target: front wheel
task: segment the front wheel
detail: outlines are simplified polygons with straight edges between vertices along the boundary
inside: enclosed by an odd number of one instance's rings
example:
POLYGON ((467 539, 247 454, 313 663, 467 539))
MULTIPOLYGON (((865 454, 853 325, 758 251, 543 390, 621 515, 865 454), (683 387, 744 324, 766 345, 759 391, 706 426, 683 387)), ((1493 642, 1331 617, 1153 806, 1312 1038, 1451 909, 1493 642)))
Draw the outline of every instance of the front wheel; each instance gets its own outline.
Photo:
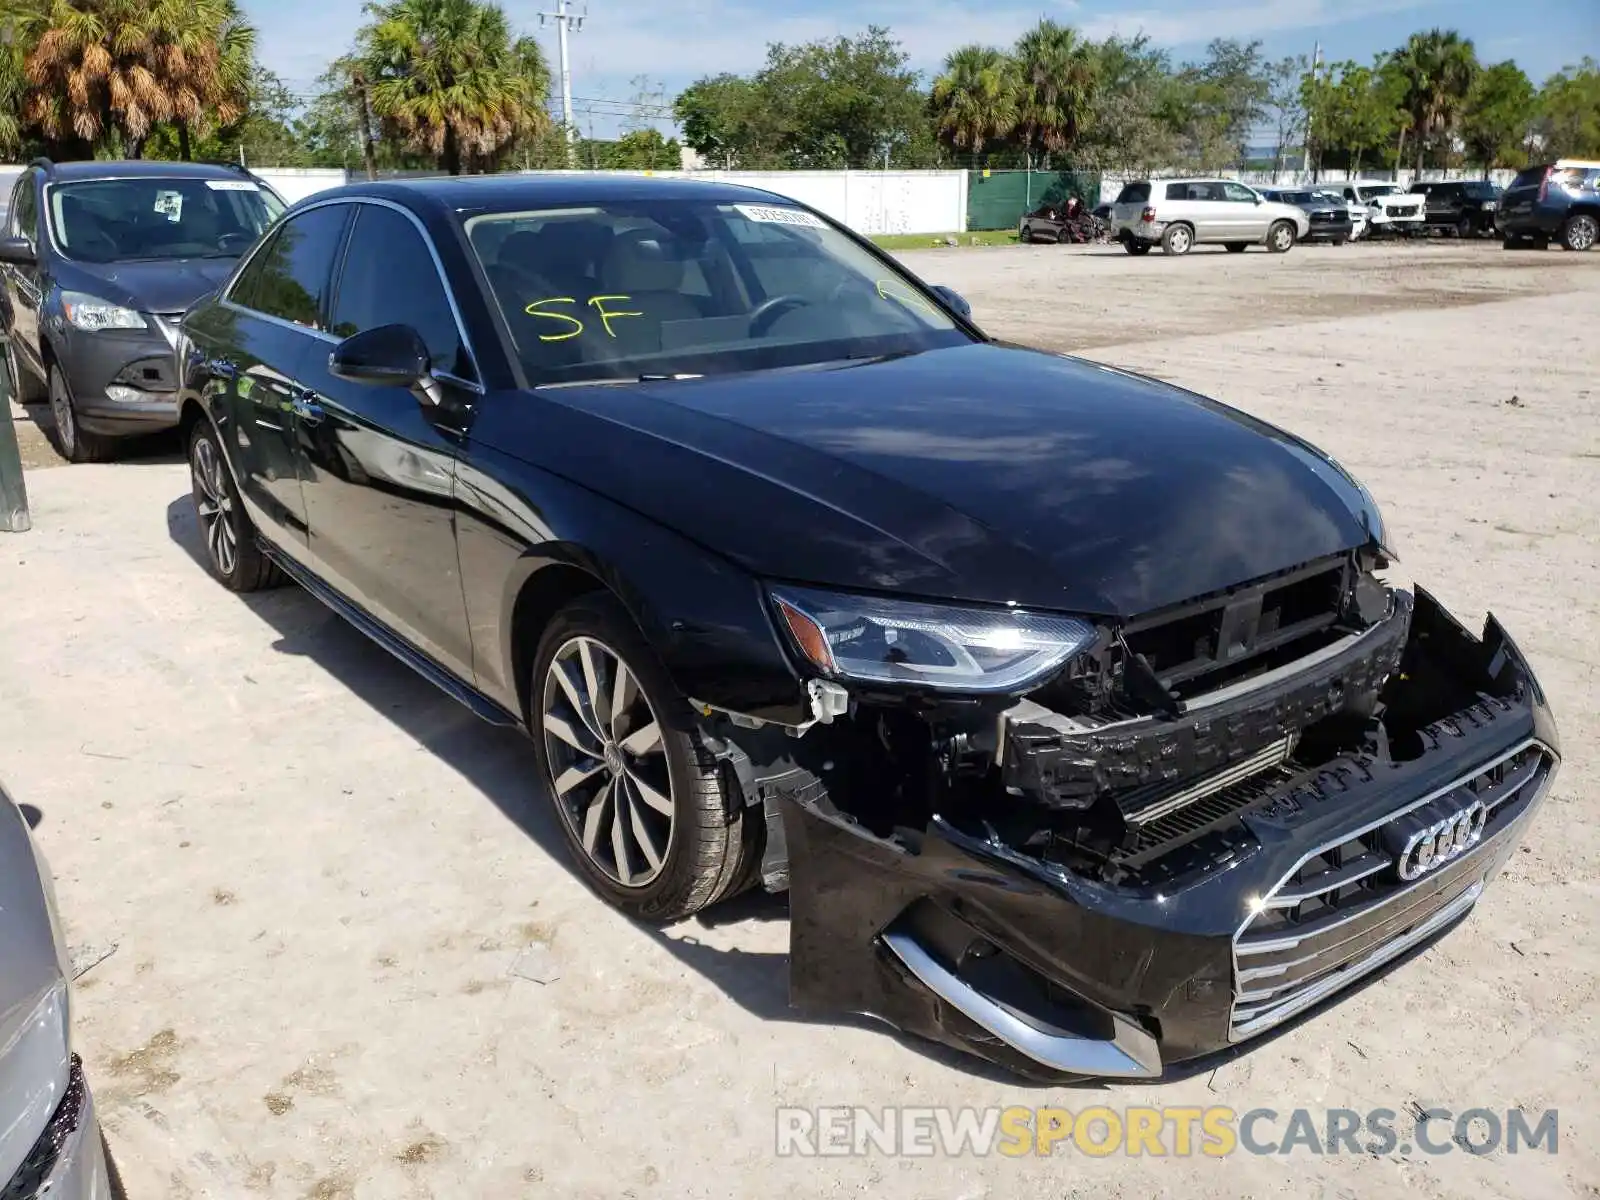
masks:
POLYGON ((570 850, 584 876, 612 905, 637 918, 661 923, 683 918, 747 886, 759 856, 759 824, 739 796, 726 793, 722 775, 692 723, 689 706, 621 604, 605 593, 582 597, 556 615, 544 632, 535 658, 530 693, 530 721, 543 777, 570 850))
POLYGON ((1280 254, 1285 253, 1292 249, 1297 237, 1297 232, 1293 224, 1287 221, 1278 221, 1273 224, 1269 230, 1267 238, 1267 246, 1270 252, 1280 254))
POLYGON ((1457 236, 1462 239, 1472 238, 1475 235, 1476 229, 1471 217, 1463 216, 1458 222, 1456 228, 1457 236))
POLYGON ((192 494, 211 570, 225 588, 242 593, 263 589, 281 582, 281 576, 256 543, 253 529, 224 456, 214 428, 206 419, 198 422, 190 438, 189 455, 192 494))
POLYGON ((81 429, 68 384, 59 366, 52 365, 49 372, 48 391, 51 411, 55 426, 57 447, 62 455, 70 462, 79 464, 104 461, 112 456, 113 440, 81 429))
POLYGON ((1570 251, 1585 252, 1593 248, 1600 235, 1600 223, 1595 216, 1585 213, 1579 213, 1568 218, 1562 228, 1560 236, 1561 246, 1570 251))

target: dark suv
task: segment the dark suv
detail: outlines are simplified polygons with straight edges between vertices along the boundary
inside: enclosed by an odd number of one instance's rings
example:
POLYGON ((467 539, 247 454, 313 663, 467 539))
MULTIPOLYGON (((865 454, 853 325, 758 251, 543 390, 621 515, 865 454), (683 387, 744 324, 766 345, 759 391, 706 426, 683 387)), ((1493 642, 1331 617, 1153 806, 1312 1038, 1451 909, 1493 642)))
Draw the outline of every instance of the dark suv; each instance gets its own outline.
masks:
POLYGON ((155 162, 88 162, 59 165, 38 159, 21 174, 11 195, 0 245, 0 306, 9 337, 7 367, 20 402, 50 401, 61 452, 72 462, 109 458, 119 438, 175 426, 178 418, 172 361, 177 319, 192 303, 219 285, 285 205, 275 192, 241 169, 202 164, 155 162))
POLYGON ((1501 231, 1506 249, 1522 247, 1545 248, 1552 239, 1571 251, 1589 251, 1600 238, 1600 161, 1561 160, 1554 163, 1530 167, 1517 175, 1501 199, 1501 231))
POLYGON ((1420 182, 1413 184, 1410 192, 1426 196, 1425 220, 1429 230, 1438 229, 1464 238, 1494 233, 1501 190, 1491 182, 1483 180, 1420 182))

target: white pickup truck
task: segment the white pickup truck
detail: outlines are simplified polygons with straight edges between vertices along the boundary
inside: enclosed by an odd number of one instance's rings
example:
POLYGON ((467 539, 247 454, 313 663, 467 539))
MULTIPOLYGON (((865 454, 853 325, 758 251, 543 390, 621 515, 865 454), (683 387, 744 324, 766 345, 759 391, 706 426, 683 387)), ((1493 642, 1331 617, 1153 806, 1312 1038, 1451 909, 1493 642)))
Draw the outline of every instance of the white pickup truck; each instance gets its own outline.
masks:
POLYGON ((1423 235, 1426 231, 1426 197, 1405 192, 1396 182, 1357 180, 1338 185, 1323 185, 1325 190, 1336 191, 1354 206, 1360 206, 1367 216, 1364 234, 1358 227, 1356 236, 1403 235, 1423 235))

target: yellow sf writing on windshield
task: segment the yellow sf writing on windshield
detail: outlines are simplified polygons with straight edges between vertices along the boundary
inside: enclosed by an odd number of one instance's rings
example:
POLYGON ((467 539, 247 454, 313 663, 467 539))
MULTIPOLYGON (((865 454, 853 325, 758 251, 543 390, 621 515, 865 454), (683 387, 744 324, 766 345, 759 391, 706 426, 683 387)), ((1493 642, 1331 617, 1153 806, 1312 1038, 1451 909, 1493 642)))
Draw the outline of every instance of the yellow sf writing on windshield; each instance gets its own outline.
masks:
MULTIPOLYGON (((563 331, 540 334, 538 339, 543 342, 563 341, 581 335, 586 327, 584 321, 565 312, 547 311, 545 306, 562 305, 578 305, 574 297, 552 297, 535 301, 527 305, 524 310, 527 315, 561 322, 563 331)), ((599 317, 606 335, 613 338, 617 336, 612 326, 612 321, 621 318, 634 318, 644 316, 642 312, 605 307, 607 302, 628 302, 632 296, 618 294, 591 296, 586 303, 599 317)))

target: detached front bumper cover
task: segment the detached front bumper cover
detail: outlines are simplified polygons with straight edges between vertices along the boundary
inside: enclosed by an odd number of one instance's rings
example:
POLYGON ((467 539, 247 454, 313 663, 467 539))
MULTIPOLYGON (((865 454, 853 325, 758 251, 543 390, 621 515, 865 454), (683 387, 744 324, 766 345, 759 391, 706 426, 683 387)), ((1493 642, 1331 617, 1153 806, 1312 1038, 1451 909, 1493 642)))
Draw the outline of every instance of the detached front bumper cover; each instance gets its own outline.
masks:
MULTIPOLYGON (((1420 694, 1470 695, 1460 708, 1400 732, 1385 753, 1345 753, 1306 769, 1239 808, 1228 835, 1179 874, 1115 885, 1021 851, 987 829, 959 828, 936 814, 923 829, 892 839, 875 836, 816 790, 779 796, 790 870, 791 1000, 800 1008, 865 1012, 1031 1077, 1155 1077, 1189 1071, 1242 1042, 1306 1015, 1424 945, 1464 916, 1520 841, 1560 762, 1555 723, 1525 659, 1491 616, 1477 639, 1419 590, 1395 676, 1400 713, 1420 694), (1441 843, 1440 858, 1416 878, 1402 878, 1394 846, 1482 807, 1476 837, 1441 843)), ((1264 694, 1292 697, 1293 682, 1264 694)))

